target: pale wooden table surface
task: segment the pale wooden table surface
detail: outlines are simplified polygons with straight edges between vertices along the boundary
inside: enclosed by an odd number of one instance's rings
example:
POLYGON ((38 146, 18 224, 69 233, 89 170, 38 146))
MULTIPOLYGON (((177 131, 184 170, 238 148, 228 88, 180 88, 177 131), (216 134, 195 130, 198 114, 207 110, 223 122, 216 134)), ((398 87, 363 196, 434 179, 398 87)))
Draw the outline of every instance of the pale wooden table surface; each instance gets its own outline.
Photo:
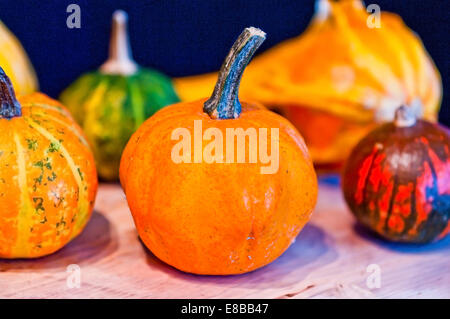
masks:
POLYGON ((144 248, 138 239, 123 193, 119 185, 105 184, 100 186, 94 215, 84 232, 64 249, 53 255, 36 260, 18 260, 14 261, 0 260, 0 298, 222 298, 321 298, 325 297, 340 298, 389 298, 402 297, 425 298, 429 297, 450 298, 450 237, 437 243, 425 246, 412 246, 387 243, 372 236, 355 225, 355 221, 345 205, 338 186, 322 180, 320 186, 319 200, 311 222, 305 227, 293 245, 274 263, 247 275, 221 277, 199 276, 182 273, 161 262, 144 248), (66 268, 72 264, 78 264, 81 272, 81 288, 68 288, 67 279, 71 274, 66 268), (371 274, 366 268, 375 263, 381 274, 380 288, 368 288, 367 279, 371 274))

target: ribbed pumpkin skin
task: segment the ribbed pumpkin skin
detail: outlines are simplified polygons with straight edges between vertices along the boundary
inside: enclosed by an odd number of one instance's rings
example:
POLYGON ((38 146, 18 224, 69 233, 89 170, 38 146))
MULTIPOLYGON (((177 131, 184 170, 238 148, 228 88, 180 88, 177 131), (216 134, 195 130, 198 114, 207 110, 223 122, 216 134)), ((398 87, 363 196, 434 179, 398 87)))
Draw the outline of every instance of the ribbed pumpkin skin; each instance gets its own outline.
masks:
POLYGON ((22 116, 9 119, 0 119, 0 258, 31 258, 44 256, 59 250, 82 231, 91 216, 97 189, 97 176, 93 156, 84 138, 81 130, 64 107, 42 94, 36 93, 19 98, 22 107, 22 116))
POLYGON ((8 75, 15 89, 16 94, 22 95, 34 92, 38 89, 38 83, 34 69, 29 60, 27 55, 19 41, 0 20, 0 65, 8 75))
POLYGON ((123 150, 128 140, 137 128, 150 116, 162 107, 178 101, 178 98, 173 89, 170 79, 158 72, 152 70, 141 68, 135 74, 128 76, 105 74, 98 72, 94 72, 83 75, 61 94, 60 99, 69 109, 83 129, 93 149, 100 177, 106 180, 114 180, 118 178, 120 159, 123 150))
MULTIPOLYGON (((259 105, 242 102, 242 112, 239 118, 223 120, 212 119, 202 109, 204 100, 187 103, 180 103, 163 108, 146 121, 132 137, 124 150, 120 170, 120 179, 140 237, 145 244, 158 258, 180 270, 197 274, 220 275, 240 274, 254 270, 268 264, 277 258, 290 246, 294 239, 309 220, 317 198, 317 178, 309 154, 301 136, 287 120, 259 105), (280 148, 279 169, 275 174, 260 174, 261 163, 174 163, 170 156, 175 143, 170 136, 176 128, 192 128, 194 120, 202 121, 202 129, 219 128, 224 134, 228 128, 278 128, 280 148)), ((234 154, 237 154, 238 145, 234 145, 234 154)), ((208 143, 203 143, 201 153, 208 143)), ((248 155, 249 149, 248 143, 245 147, 248 155)))
POLYGON ((447 129, 424 121, 418 121, 413 127, 396 127, 393 123, 385 124, 367 135, 353 150, 346 165, 343 177, 343 187, 345 198, 352 211, 360 222, 385 238, 393 241, 415 243, 426 243, 443 237, 450 232, 450 137, 447 129))

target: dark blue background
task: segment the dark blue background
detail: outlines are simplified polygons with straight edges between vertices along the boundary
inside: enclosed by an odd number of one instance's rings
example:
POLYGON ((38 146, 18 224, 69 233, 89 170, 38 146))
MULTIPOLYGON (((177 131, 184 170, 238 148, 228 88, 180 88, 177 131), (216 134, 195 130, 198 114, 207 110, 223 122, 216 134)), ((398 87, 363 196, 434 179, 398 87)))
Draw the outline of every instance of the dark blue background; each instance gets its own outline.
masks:
MULTIPOLYGON (((281 41, 299 34, 304 30, 309 22, 314 10, 314 0, 133 0, 0 0, 0 18, 20 39, 28 53, 37 71, 42 91, 55 97, 81 73, 97 68, 106 58, 109 35, 111 14, 116 9, 125 9, 130 15, 129 25, 131 42, 135 59, 142 65, 156 68, 171 76, 180 76, 206 72, 218 69, 231 44, 245 26, 258 26, 269 34, 259 53, 281 41), (81 29, 67 29, 66 24, 67 15, 66 9, 71 2, 81 6, 81 29)), ((448 54, 450 1, 434 0, 373 0, 365 4, 376 3, 384 10, 399 13, 408 25, 420 35, 426 47, 440 70, 444 85, 444 98, 440 116, 440 121, 450 126, 449 102, 446 100, 448 95, 449 63, 448 54)))

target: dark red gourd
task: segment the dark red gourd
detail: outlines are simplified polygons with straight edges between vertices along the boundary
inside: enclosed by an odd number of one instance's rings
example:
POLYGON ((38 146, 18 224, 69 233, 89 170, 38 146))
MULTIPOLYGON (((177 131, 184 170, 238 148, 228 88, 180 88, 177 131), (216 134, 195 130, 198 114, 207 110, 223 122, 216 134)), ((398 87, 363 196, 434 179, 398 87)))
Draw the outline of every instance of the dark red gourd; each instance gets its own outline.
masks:
POLYGON ((350 208, 361 223, 387 239, 400 242, 424 243, 445 237, 450 232, 450 173, 449 150, 450 140, 448 128, 422 120, 416 120, 410 108, 401 107, 397 110, 394 122, 382 125, 363 138, 353 150, 345 166, 342 183, 345 198, 350 208))

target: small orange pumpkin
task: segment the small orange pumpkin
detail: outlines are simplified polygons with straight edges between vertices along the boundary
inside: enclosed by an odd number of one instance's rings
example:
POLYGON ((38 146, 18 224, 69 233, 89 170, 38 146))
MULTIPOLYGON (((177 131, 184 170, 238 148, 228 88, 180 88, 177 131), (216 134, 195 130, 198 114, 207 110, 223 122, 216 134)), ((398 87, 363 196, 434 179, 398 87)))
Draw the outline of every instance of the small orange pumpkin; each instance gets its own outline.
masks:
MULTIPOLYGON (((222 275, 245 273, 261 267, 273 261, 286 250, 309 219, 317 197, 317 180, 310 156, 300 134, 287 120, 257 104, 239 101, 237 97, 241 75, 254 52, 266 36, 260 29, 248 28, 241 34, 224 63, 211 99, 171 105, 159 111, 145 122, 130 139, 121 158, 120 177, 139 235, 146 246, 160 259, 182 271, 199 274, 222 275), (251 142, 237 143, 230 147, 223 139, 217 143, 219 135, 225 136, 232 128, 248 132, 252 130, 267 129, 267 140, 278 143, 278 153, 271 143, 270 153, 279 155, 278 169, 269 174, 262 174, 263 159, 251 163, 251 142), (174 132, 191 132, 193 128, 194 139, 188 136, 187 143, 193 146, 194 156, 190 153, 179 163, 173 160, 174 149, 174 132), (209 148, 212 144, 198 143, 196 127, 201 126, 205 132, 203 140, 208 133, 217 132, 208 138, 216 143, 213 151, 209 148), (220 156, 219 149, 233 150, 231 161, 220 156), (213 153, 214 161, 200 158, 209 152, 213 153), (243 150, 245 155, 240 162, 238 153, 243 150), (275 136, 277 129, 280 136, 275 136)), ((261 141, 257 149, 261 151, 261 141)))
POLYGON ((97 177, 94 159, 82 132, 65 108, 55 101, 40 93, 35 93, 23 96, 17 101, 11 82, 0 67, 0 248, 0 258, 32 258, 47 255, 60 249, 80 233, 90 218, 97 189, 97 177))

